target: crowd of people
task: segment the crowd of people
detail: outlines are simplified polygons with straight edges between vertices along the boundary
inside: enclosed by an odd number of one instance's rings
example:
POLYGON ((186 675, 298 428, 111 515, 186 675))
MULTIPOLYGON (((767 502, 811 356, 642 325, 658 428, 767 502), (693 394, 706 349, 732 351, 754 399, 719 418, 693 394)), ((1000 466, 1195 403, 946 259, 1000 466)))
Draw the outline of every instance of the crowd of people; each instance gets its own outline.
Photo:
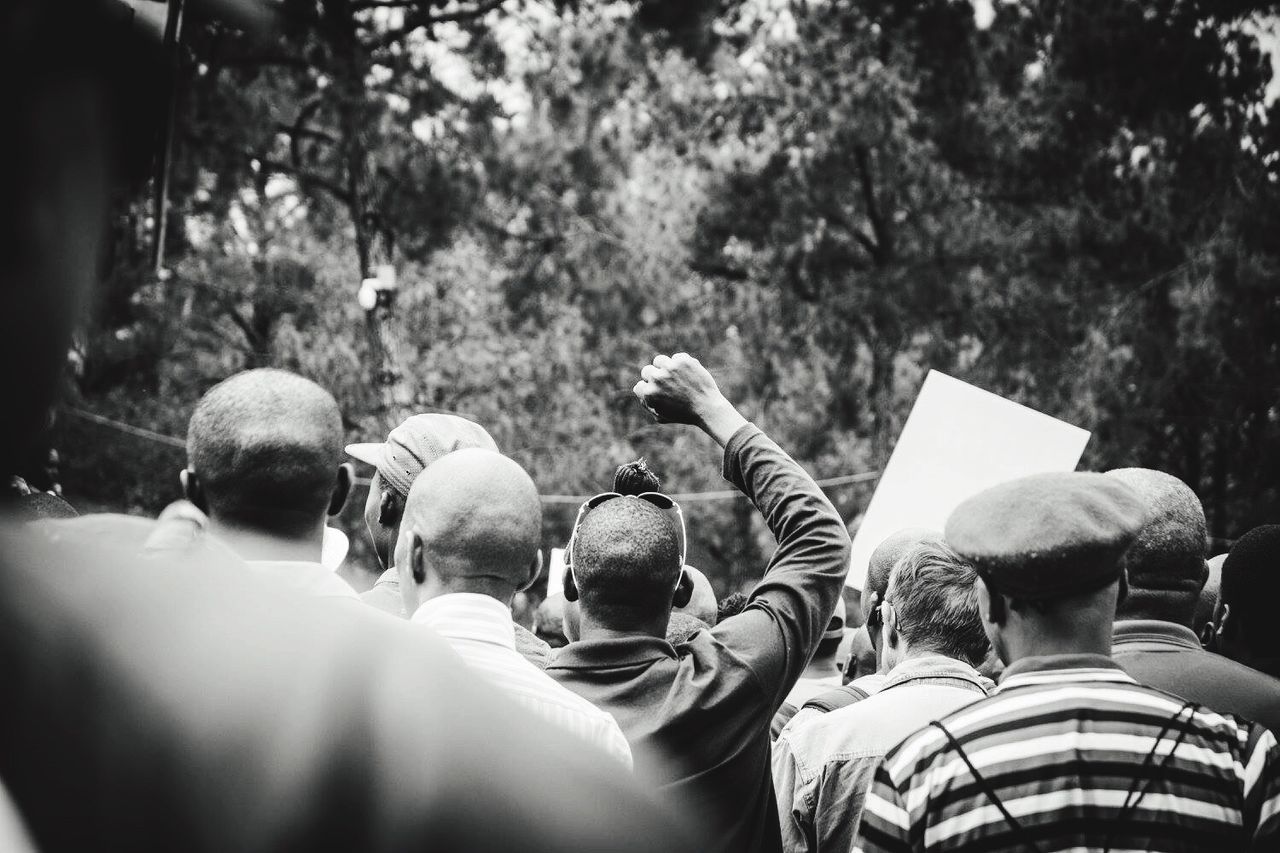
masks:
MULTIPOLYGON (((644 464, 622 465, 612 489, 582 503, 566 546, 563 592, 541 603, 530 627, 517 625, 512 604, 545 573, 538 485, 478 424, 447 415, 414 415, 379 442, 345 446, 341 409, 320 384, 279 369, 234 374, 204 394, 190 419, 181 499, 155 519, 83 515, 43 491, 6 499, 0 530, 0 850, 375 850, 847 851, 1280 850, 1280 628, 1269 614, 1280 580, 1280 524, 1253 529, 1210 560, 1204 512, 1194 492, 1177 478, 1149 469, 1037 474, 981 491, 955 509, 942 530, 900 530, 875 549, 859 598, 845 597, 851 545, 847 525, 808 473, 729 401, 697 359, 680 352, 641 366, 634 394, 659 422, 694 426, 722 449, 723 475, 755 508, 777 545, 752 588, 718 599, 707 577, 690 566, 685 511, 644 464), (373 468, 364 519, 384 573, 359 595, 323 560, 327 520, 347 503, 356 481, 352 460, 373 468)), ((11 156, 0 159, 0 280, 9 310, 0 314, 0 386, 9 405, 0 425, 6 470, 13 471, 44 427, 75 320, 98 277, 109 193, 131 161, 120 52, 103 46, 104 19, 67 14, 63 0, 18 0, 3 10, 0 86, 11 112, 11 156)))

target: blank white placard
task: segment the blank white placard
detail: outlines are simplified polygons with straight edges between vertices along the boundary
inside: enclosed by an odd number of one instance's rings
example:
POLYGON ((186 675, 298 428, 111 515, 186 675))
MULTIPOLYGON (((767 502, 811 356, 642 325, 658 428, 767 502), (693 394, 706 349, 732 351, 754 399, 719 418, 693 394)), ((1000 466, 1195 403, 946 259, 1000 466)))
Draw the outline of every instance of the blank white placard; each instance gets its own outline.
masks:
POLYGON ((1090 432, 938 372, 929 371, 852 542, 849 586, 862 589, 871 553, 888 535, 907 527, 919 526, 941 530, 949 514, 965 499, 998 483, 1034 473, 1074 470, 1089 439, 1090 432))

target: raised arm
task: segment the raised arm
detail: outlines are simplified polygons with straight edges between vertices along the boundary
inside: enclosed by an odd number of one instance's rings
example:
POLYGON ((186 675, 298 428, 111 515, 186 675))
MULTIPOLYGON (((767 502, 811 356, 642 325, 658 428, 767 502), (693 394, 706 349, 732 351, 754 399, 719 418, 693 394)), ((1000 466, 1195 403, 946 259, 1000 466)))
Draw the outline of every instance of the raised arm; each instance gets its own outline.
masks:
POLYGON ((695 424, 725 448, 724 477, 751 499, 779 544, 760 583, 755 587, 743 612, 714 627, 713 635, 749 663, 763 687, 772 697, 774 710, 781 703, 809 661, 831 617, 849 567, 849 536, 842 520, 812 478, 776 444, 745 419, 721 393, 709 372, 695 358, 683 353, 669 357, 660 355, 643 370, 634 391, 659 421, 695 424))

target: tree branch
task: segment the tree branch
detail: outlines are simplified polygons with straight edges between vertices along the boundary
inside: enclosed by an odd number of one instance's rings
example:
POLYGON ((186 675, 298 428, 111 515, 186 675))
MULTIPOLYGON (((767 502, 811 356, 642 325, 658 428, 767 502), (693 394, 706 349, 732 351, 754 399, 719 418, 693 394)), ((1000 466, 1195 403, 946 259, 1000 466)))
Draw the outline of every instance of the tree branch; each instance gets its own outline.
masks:
POLYGON ((279 172, 293 176, 305 187, 310 187, 326 191, 340 201, 350 206, 351 202, 351 197, 345 189, 331 180, 295 168, 290 164, 251 155, 258 159, 263 170, 279 172))
POLYGON ((875 239, 874 243, 859 231, 855 231, 855 235, 863 245, 867 246, 877 264, 884 267, 893 256, 893 245, 886 221, 877 201, 869 160, 870 154, 866 146, 858 144, 853 150, 858 169, 862 193, 867 209, 867 213, 875 239))
MULTIPOLYGON (((482 0, 473 6, 455 10, 451 12, 406 14, 403 27, 379 33, 373 38, 363 42, 364 47, 370 51, 385 47, 401 40, 417 30, 448 22, 459 22, 477 19, 502 6, 507 0, 482 0)), ((375 4, 382 7, 387 4, 375 4)))

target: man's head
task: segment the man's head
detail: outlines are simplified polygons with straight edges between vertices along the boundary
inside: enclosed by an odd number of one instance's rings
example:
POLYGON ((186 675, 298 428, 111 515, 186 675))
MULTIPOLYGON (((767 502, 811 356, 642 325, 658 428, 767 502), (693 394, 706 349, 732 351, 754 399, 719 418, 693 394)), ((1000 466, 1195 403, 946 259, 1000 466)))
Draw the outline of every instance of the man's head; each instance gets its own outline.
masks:
POLYGON ((328 392, 310 380, 282 370, 260 369, 245 371, 219 383, 201 398, 189 423, 187 440, 188 466, 181 476, 186 497, 218 525, 284 539, 314 539, 319 546, 326 516, 338 513, 346 500, 352 481, 350 466, 341 464, 342 422, 338 404, 328 392))
POLYGON ((890 669, 907 655, 916 656, 923 653, 939 654, 976 666, 984 660, 990 648, 978 609, 977 574, 973 567, 943 542, 925 542, 912 547, 898 562, 891 573, 884 603, 885 668, 890 669))
POLYGON ((1280 622, 1275 617, 1275 603, 1280 596, 1280 525, 1265 525, 1251 530, 1233 544, 1223 564, 1217 620, 1219 650, 1228 656, 1280 678, 1280 622))
POLYGON ((532 584, 539 574, 542 510, 537 488, 519 464, 495 451, 472 448, 449 453, 430 465, 418 476, 409 493, 395 556, 407 613, 413 614, 423 601, 448 593, 467 592, 488 595, 509 604, 515 592, 532 584))
POLYGON ((1003 483, 966 500, 950 515, 945 528, 946 542, 976 569, 979 605, 988 637, 1004 664, 1034 654, 1107 653, 1124 571, 1123 554, 1146 525, 1146 512, 1140 496, 1117 479, 1102 474, 1069 472, 1032 475, 1003 483))
POLYGON ((346 454, 375 467, 364 509, 364 518, 379 560, 385 569, 390 566, 398 537, 406 499, 413 483, 425 468, 446 454, 462 449, 475 448, 497 451, 496 443, 484 428, 464 418, 449 414, 429 413, 412 416, 391 431, 385 442, 347 445, 346 454))
POLYGON ((1205 515, 1199 498, 1184 482, 1168 474, 1150 469, 1130 468, 1110 471, 1105 475, 1125 484, 1139 496, 1147 511, 1147 523, 1125 555, 1128 578, 1128 595, 1119 605, 1117 619, 1159 619, 1192 628, 1199 596, 1207 576, 1205 553, 1208 541, 1205 515))
POLYGON ((712 585, 708 577, 701 570, 686 564, 683 569, 692 584, 692 590, 690 600, 686 606, 675 608, 673 612, 686 614, 693 617, 708 626, 714 626, 717 620, 718 610, 718 602, 712 585))
POLYGON ((565 584, 566 598, 579 601, 581 619, 615 631, 636 631, 663 637, 672 608, 688 605, 694 585, 683 570, 678 525, 669 513, 641 498, 622 496, 606 501, 584 513, 574 536, 565 584))
POLYGON ((879 619, 879 606, 884 600, 892 569, 904 555, 920 544, 942 542, 942 532, 927 528, 914 527, 902 529, 886 537, 870 555, 865 586, 861 594, 861 608, 864 615, 865 627, 871 645, 876 654, 878 665, 881 652, 881 625, 879 619))

